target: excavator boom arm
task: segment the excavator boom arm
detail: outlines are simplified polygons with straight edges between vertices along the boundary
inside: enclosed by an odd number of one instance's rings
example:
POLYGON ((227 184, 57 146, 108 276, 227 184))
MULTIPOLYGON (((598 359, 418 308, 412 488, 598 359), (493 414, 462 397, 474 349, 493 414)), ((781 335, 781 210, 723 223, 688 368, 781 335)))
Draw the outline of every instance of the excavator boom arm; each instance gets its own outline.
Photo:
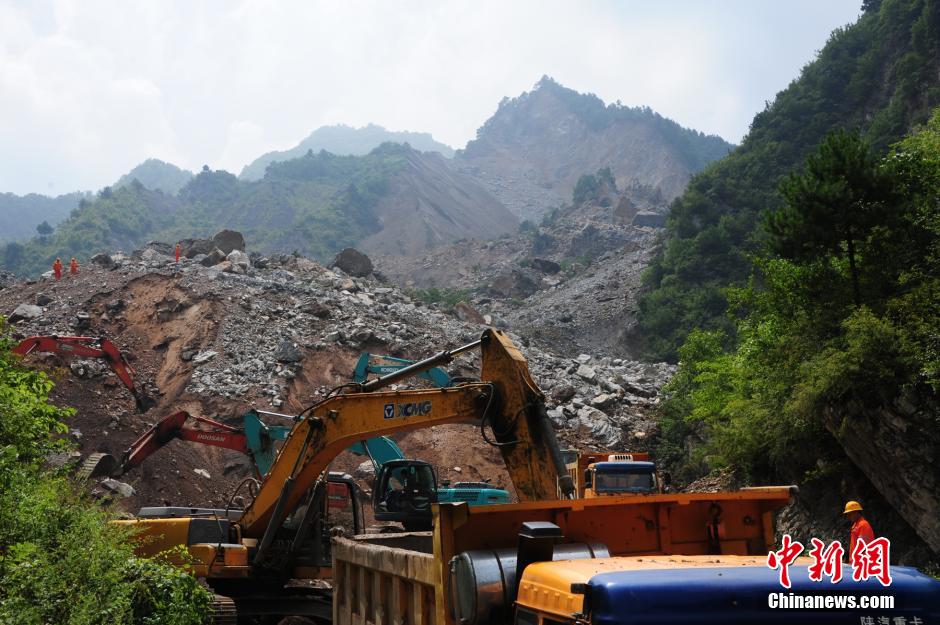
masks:
POLYGON ((67 356, 76 356, 84 358, 94 358, 104 360, 125 386, 133 395, 140 411, 145 412, 152 404, 152 400, 139 391, 135 383, 133 369, 121 351, 108 339, 95 337, 43 335, 28 337, 13 348, 12 352, 23 357, 35 352, 48 353, 55 353, 67 356))
POLYGON ((185 440, 234 450, 247 455, 249 451, 245 434, 236 428, 202 417, 195 417, 184 411, 179 411, 168 416, 155 424, 140 437, 124 452, 120 466, 120 472, 124 473, 139 465, 173 439, 185 440), (190 419, 208 426, 212 429, 198 429, 188 428, 183 425, 190 419))
POLYGON ((483 382, 441 389, 355 393, 331 397, 315 407, 310 415, 298 422, 285 443, 252 504, 247 508, 239 521, 244 536, 258 538, 272 536, 287 515, 301 504, 307 492, 338 454, 355 442, 397 432, 402 432, 448 423, 472 423, 491 427, 520 500, 555 499, 559 481, 565 494, 572 489, 551 425, 545 413, 542 393, 531 379, 525 360, 508 338, 498 330, 486 330, 481 341, 483 382))

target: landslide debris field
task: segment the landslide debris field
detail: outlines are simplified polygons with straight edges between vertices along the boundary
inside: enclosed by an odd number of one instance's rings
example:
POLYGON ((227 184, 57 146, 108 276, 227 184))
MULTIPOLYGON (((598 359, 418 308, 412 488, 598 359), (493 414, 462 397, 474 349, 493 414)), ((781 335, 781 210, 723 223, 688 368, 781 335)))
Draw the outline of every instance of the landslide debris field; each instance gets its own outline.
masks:
MULTIPOLYGON (((76 407, 67 434, 77 442, 82 458, 98 451, 119 457, 132 442, 158 420, 179 410, 238 426, 249 408, 294 415, 336 386, 349 381, 361 351, 417 359, 476 340, 487 326, 456 317, 481 319, 489 311, 460 306, 454 311, 416 301, 372 275, 354 277, 301 257, 250 257, 237 251, 212 267, 212 253, 174 263, 165 245, 155 244, 127 256, 119 253, 82 267, 78 276, 11 283, 0 290, 0 313, 11 317, 15 335, 76 335, 109 337, 133 363, 137 380, 157 401, 144 415, 136 412, 132 397, 103 362, 30 354, 28 364, 49 371, 57 383, 52 396, 57 403, 76 407)), ((580 354, 558 354, 527 339, 525 326, 506 328, 529 362, 534 378, 547 395, 549 411, 563 447, 645 451, 657 435, 652 415, 660 387, 672 374, 672 367, 580 354)), ((114 497, 131 513, 142 505, 224 506, 238 482, 252 473, 248 458, 232 451, 174 439, 142 465, 119 478, 121 485, 95 478, 89 485, 93 492, 114 497)), ((395 436, 406 455, 432 462, 442 480, 491 479, 496 486, 511 488, 498 451, 484 443, 476 427, 452 425, 395 436)), ((355 475, 367 489, 371 472, 365 458, 343 453, 332 467, 355 475)), ((460 357, 447 368, 452 375, 478 375, 479 355, 472 353, 460 357)), ((266 422, 286 424, 290 421, 265 415, 266 422)))

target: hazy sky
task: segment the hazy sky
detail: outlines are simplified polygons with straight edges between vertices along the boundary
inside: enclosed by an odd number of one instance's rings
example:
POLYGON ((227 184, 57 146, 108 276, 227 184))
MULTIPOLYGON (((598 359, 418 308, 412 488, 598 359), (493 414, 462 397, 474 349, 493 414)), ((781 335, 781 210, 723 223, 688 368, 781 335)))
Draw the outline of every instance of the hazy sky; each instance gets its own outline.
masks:
POLYGON ((0 191, 56 193, 101 188, 150 156, 195 170, 204 164, 236 173, 261 152, 291 147, 320 125, 339 123, 359 126, 371 122, 396 130, 426 131, 454 147, 463 147, 504 96, 518 96, 546 73, 565 86, 629 105, 647 105, 682 124, 738 142, 755 112, 790 82, 824 44, 831 30, 855 20, 862 0, 596 1, 497 0, 438 1, 262 1, 0 0, 0 191))

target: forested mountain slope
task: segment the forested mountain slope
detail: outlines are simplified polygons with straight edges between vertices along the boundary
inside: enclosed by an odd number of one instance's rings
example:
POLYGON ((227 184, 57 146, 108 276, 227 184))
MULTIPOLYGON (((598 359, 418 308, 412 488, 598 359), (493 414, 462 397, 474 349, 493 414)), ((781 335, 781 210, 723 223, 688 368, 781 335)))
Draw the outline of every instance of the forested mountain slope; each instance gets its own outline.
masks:
POLYGON ((467 236, 490 238, 517 228, 516 219, 475 181, 447 169, 440 154, 421 153, 399 144, 384 144, 364 156, 339 156, 324 152, 270 165, 263 180, 243 182, 230 173, 205 168, 175 195, 149 189, 137 181, 118 189, 105 188, 92 200, 83 200, 53 235, 17 246, 0 249, 0 259, 7 269, 26 274, 47 270, 55 257, 87 256, 102 250, 133 249, 154 238, 169 241, 195 236, 204 236, 225 227, 242 231, 258 252, 302 252, 322 260, 369 237, 367 247, 414 251, 467 236))
POLYGON ((739 148, 692 179, 687 189, 672 206, 662 253, 647 276, 652 291, 641 302, 640 326, 648 357, 676 359, 678 347, 693 327, 731 329, 725 314, 727 303, 722 287, 746 281, 752 270, 750 255, 762 248, 765 237, 760 216, 782 204, 777 188, 784 175, 798 167, 829 130, 839 127, 860 128, 866 140, 880 153, 928 117, 931 108, 940 103, 940 2, 936 0, 868 0, 857 23, 834 31, 816 59, 752 121, 749 133, 739 148))
POLYGON ((54 197, 38 194, 29 194, 21 196, 10 193, 0 193, 0 242, 26 238, 36 235, 36 227, 44 221, 53 226, 64 220, 84 195, 80 191, 54 197))
POLYGON ((182 169, 174 165, 157 159, 151 158, 136 166, 129 172, 121 177, 113 186, 118 187, 127 186, 135 179, 148 189, 162 191, 169 194, 175 194, 192 179, 194 175, 191 171, 182 169))

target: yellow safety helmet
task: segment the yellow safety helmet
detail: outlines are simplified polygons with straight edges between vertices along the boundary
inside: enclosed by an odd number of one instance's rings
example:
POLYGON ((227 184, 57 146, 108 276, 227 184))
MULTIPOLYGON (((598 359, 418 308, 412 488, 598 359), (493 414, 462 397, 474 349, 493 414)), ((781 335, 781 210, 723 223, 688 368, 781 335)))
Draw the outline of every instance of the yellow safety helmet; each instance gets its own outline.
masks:
POLYGON ((859 512, 864 511, 860 503, 856 501, 850 501, 846 503, 845 508, 843 514, 846 514, 850 512, 859 512))

